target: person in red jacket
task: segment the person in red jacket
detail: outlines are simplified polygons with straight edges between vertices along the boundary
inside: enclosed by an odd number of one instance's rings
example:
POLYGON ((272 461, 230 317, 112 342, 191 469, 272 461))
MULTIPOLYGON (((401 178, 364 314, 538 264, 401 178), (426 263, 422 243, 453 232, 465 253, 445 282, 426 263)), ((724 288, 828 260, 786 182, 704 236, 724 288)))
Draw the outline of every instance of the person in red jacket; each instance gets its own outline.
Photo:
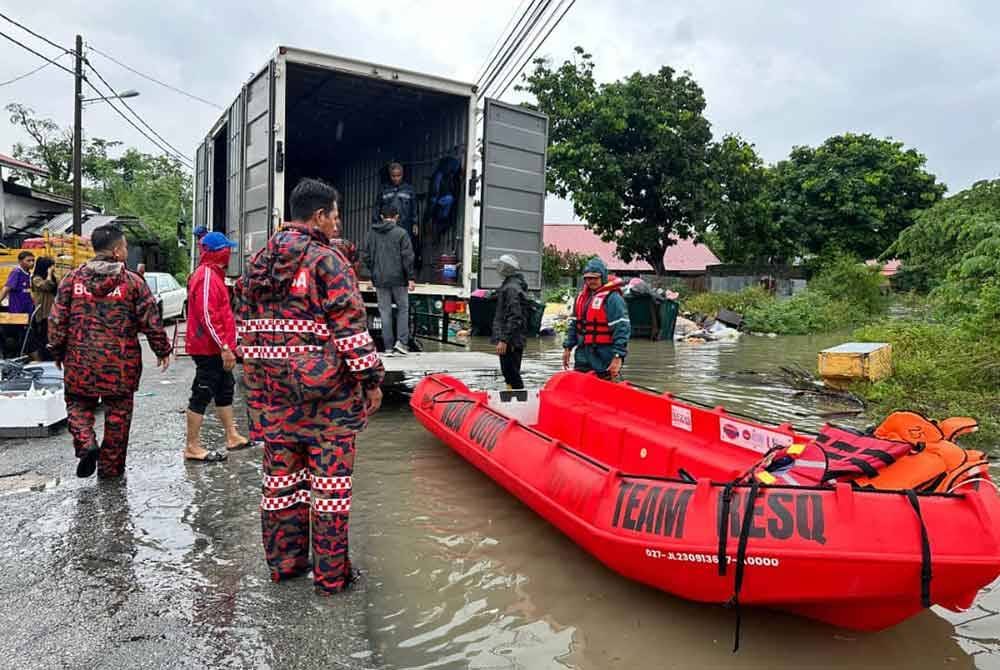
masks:
POLYGON ((225 273, 229 263, 231 251, 237 245, 219 232, 210 232, 200 239, 200 263, 188 281, 188 316, 186 340, 186 350, 195 362, 196 370, 187 412, 187 440, 183 454, 186 460, 209 462, 220 462, 226 459, 226 452, 206 450, 201 444, 200 433, 207 407, 214 400, 217 414, 224 428, 228 451, 250 447, 250 442, 238 432, 235 422, 233 404, 235 381, 232 370, 235 366, 237 350, 235 321, 225 281, 225 273))
POLYGON ((155 299, 145 281, 125 267, 128 250, 124 233, 114 225, 95 227, 91 240, 96 257, 68 274, 60 283, 49 319, 49 347, 57 365, 63 368, 69 431, 72 435, 78 463, 76 476, 89 477, 97 469, 99 478, 120 477, 124 471, 135 392, 138 388, 142 369, 142 355, 138 334, 145 334, 162 370, 167 369, 172 348, 164 330, 155 299), (105 428, 102 444, 98 445, 94 429, 96 407, 100 401, 105 405, 105 428))
POLYGON ((330 243, 339 236, 339 194, 332 186, 314 179, 302 179, 290 194, 291 222, 284 224, 246 264, 235 291, 239 303, 238 316, 252 438, 264 440, 263 495, 260 503, 264 551, 273 581, 278 582, 306 574, 312 565, 314 586, 320 595, 340 592, 357 578, 347 551, 356 437, 381 404, 384 369, 368 330, 364 303, 346 259, 330 243))

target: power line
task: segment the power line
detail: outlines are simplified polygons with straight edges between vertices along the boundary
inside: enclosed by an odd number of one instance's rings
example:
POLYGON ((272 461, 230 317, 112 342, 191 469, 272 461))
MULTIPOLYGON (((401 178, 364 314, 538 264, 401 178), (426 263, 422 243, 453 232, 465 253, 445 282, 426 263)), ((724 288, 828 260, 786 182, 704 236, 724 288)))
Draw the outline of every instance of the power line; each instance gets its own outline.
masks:
POLYGON ((501 60, 509 53, 511 46, 523 32, 526 27, 525 21, 531 20, 529 15, 533 15, 544 0, 532 0, 520 15, 511 30, 506 36, 503 43, 500 48, 490 61, 481 77, 477 81, 477 85, 482 89, 485 82, 495 76, 500 65, 501 60))
POLYGON ((130 125, 167 156, 186 164, 190 168, 194 168, 189 159, 182 155, 176 155, 171 151, 167 149, 140 127, 130 118, 115 105, 113 100, 104 95, 89 79, 83 78, 83 80, 103 101, 107 102, 110 107, 130 125))
POLYGON ((10 41, 31 53, 46 61, 50 64, 55 65, 66 72, 75 77, 76 75, 73 71, 65 67, 37 51, 10 36, 2 31, 0 31, 0 35, 10 41))
POLYGON ((524 27, 517 37, 516 43, 512 44, 505 57, 493 74, 483 85, 480 90, 480 97, 484 97, 493 85, 503 74, 512 58, 519 52, 526 39, 530 36, 551 4, 553 0, 543 0, 543 3, 537 7, 531 18, 529 23, 524 27))
MULTIPOLYGON (((515 70, 513 75, 496 95, 498 98, 503 96, 508 89, 514 82, 525 66, 529 64, 534 57, 540 47, 546 42, 548 38, 561 22, 571 8, 575 4, 576 0, 568 0, 568 4, 556 21, 548 30, 539 42, 536 44, 527 58, 523 60, 521 66, 515 70)), ((550 19, 560 11, 558 6, 550 17, 550 19)), ((565 4, 567 0, 562 0, 562 4, 565 4)), ((546 30, 543 26, 542 30, 546 30)))
POLYGON ((64 52, 64 54, 72 54, 73 51, 63 46, 58 44, 47 38, 37 33, 6 15, 0 12, 0 17, 25 31, 39 39, 64 52))
MULTIPOLYGON (((33 75, 51 65, 53 63, 46 62, 38 67, 26 73, 8 80, 0 82, 0 87, 14 83, 33 75)), ((62 54, 55 59, 57 60, 67 54, 62 54)))
POLYGON ((499 34, 495 42, 488 53, 483 65, 476 75, 475 81, 480 81, 485 72, 488 62, 492 61, 496 51, 516 18, 519 15, 527 0, 522 0, 502 30, 499 34))
POLYGON ((122 103, 135 117, 144 126, 178 156, 190 162, 190 159, 185 156, 185 154, 172 145, 154 129, 130 106, 98 71, 85 59, 86 66, 96 75, 113 94, 116 100, 122 103))
POLYGON ((225 109, 222 106, 173 86, 141 72, 105 53, 89 44, 89 49, 127 70, 141 77, 168 89, 192 99, 220 110, 225 109))

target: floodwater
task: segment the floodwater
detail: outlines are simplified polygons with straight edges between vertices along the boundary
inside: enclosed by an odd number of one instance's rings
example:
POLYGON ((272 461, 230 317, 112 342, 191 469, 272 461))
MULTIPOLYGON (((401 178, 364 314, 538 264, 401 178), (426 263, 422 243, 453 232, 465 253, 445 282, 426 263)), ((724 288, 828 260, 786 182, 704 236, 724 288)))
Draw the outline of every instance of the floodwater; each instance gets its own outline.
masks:
MULTIPOLYGON (((973 610, 959 615, 935 609, 881 634, 855 633, 771 611, 744 610, 741 650, 733 657, 734 613, 719 606, 690 603, 628 581, 611 572, 428 433, 412 418, 404 401, 389 402, 361 440, 355 482, 355 509, 366 529, 364 564, 368 570, 369 630, 375 655, 390 668, 473 668, 477 669, 550 668, 908 668, 1000 668, 1000 594, 984 593, 973 610)), ((842 335, 817 337, 745 338, 740 343, 699 345, 633 342, 626 372, 629 381, 778 422, 789 420, 800 428, 816 428, 824 422, 820 414, 845 409, 748 372, 775 372, 783 365, 798 364, 813 370, 818 350, 843 341, 842 335)), ((539 384, 559 368, 561 351, 553 340, 528 347, 524 368, 527 384, 539 384)), ((498 374, 467 379, 481 387, 502 387, 498 374)))

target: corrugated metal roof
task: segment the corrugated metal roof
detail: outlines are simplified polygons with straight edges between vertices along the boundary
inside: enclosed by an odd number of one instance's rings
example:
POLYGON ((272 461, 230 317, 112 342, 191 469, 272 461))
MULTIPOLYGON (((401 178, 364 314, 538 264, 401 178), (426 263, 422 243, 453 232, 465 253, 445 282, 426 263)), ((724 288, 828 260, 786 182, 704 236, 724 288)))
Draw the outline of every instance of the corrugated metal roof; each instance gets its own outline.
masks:
POLYGON ((0 166, 21 170, 48 177, 48 171, 45 169, 0 153, 0 166))
MULTIPOLYGON (((647 262, 635 259, 628 264, 616 255, 616 245, 612 242, 605 242, 583 225, 545 224, 544 229, 544 243, 553 245, 561 251, 571 251, 590 256, 599 256, 611 272, 632 272, 649 273, 653 270, 647 262)), ((692 239, 676 239, 676 243, 667 249, 664 258, 664 264, 667 271, 680 272, 702 272, 710 265, 719 264, 719 260, 707 246, 695 243, 692 239)))

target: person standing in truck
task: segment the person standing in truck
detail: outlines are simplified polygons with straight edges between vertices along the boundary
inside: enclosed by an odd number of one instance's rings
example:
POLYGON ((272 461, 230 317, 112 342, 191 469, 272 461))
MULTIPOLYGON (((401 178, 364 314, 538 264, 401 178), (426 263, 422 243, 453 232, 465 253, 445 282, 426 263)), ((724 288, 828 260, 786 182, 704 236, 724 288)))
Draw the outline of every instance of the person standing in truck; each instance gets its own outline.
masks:
POLYGON ((568 370, 571 356, 575 348, 574 370, 585 372, 594 372, 603 379, 617 381, 627 354, 631 328, 626 304, 622 295, 623 282, 617 278, 610 280, 606 266, 600 259, 595 257, 586 263, 583 273, 584 286, 576 299, 563 346, 563 368, 568 370))
POLYGON ((116 478, 124 474, 133 408, 133 397, 138 388, 142 370, 142 352, 138 334, 145 334, 163 372, 168 369, 172 347, 164 330, 155 299, 145 281, 125 267, 128 251, 124 233, 112 224, 94 228, 91 238, 95 258, 69 273, 60 283, 49 320, 49 345, 57 366, 63 367, 68 423, 78 461, 77 477, 90 477, 96 468, 99 478, 116 478), (104 439, 98 444, 94 428, 98 403, 104 403, 104 439))
POLYGON ((492 329, 492 340, 495 344, 503 376, 509 389, 522 390, 524 386, 520 371, 529 324, 529 299, 527 293, 528 287, 520 270, 519 262, 515 256, 508 254, 502 254, 496 264, 496 272, 504 278, 501 286, 497 291, 497 303, 492 329))
POLYGON ((418 269, 421 264, 420 257, 419 227, 417 215, 417 207, 416 194, 412 185, 404 181, 404 170, 402 165, 395 161, 388 166, 389 184, 383 184, 373 207, 371 221, 374 226, 380 222, 383 206, 394 206, 399 212, 397 224, 407 232, 414 254, 414 267, 418 269))
POLYGON ((398 225, 399 211, 393 204, 383 206, 379 223, 372 227, 364 243, 363 260, 370 274, 376 293, 382 328, 384 351, 388 354, 396 353, 404 355, 409 353, 409 292, 414 290, 413 269, 414 255, 410 239, 398 225), (393 328, 393 303, 398 309, 393 328))
POLYGON ((331 240, 340 237, 339 193, 332 186, 315 179, 302 179, 290 194, 291 222, 284 224, 249 261, 236 286, 238 317, 252 439, 264 441, 263 494, 260 504, 264 550, 273 581, 280 582, 306 574, 312 566, 314 587, 321 596, 340 592, 358 578, 350 563, 348 540, 356 435, 366 427, 369 417, 381 406, 384 370, 367 327, 366 310, 354 277, 341 253, 331 247, 331 240))

